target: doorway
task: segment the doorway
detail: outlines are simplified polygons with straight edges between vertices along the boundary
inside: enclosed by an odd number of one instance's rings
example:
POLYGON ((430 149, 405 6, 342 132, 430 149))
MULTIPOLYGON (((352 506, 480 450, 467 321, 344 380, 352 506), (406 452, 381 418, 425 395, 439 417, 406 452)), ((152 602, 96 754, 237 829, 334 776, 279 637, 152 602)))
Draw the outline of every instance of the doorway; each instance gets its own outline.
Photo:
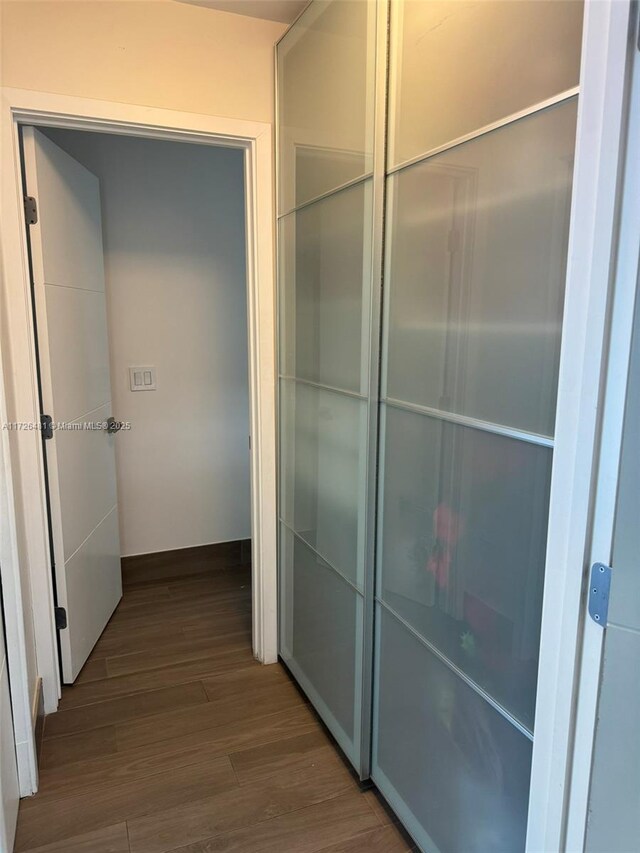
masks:
MULTIPOLYGON (((245 179, 246 255, 248 314, 250 422, 253 447, 250 458, 251 493, 252 585, 252 650, 259 663, 276 661, 275 494, 274 289, 270 126, 262 123, 80 99, 37 92, 4 89, 3 94, 3 212, 6 307, 3 352, 15 375, 34 379, 15 383, 5 374, 7 422, 37 422, 40 414, 35 381, 34 340, 25 249, 25 227, 20 176, 19 124, 71 129, 236 148, 242 150, 245 179)), ((14 473, 2 495, 10 507, 24 500, 22 515, 7 513, 8 532, 3 541, 3 570, 8 583, 5 616, 10 641, 9 653, 21 796, 37 790, 37 766, 31 709, 36 706, 38 676, 42 677, 45 711, 50 714, 57 707, 60 688, 55 639, 40 435, 33 430, 3 434, 3 451, 14 473)))
POLYGON ((225 559, 239 558, 251 537, 246 272, 243 153, 237 149, 73 131, 24 127, 25 196, 37 199, 38 213, 29 229, 43 416, 54 421, 44 440, 58 638, 64 683, 74 682, 121 596, 120 556, 126 584, 202 572, 225 559))

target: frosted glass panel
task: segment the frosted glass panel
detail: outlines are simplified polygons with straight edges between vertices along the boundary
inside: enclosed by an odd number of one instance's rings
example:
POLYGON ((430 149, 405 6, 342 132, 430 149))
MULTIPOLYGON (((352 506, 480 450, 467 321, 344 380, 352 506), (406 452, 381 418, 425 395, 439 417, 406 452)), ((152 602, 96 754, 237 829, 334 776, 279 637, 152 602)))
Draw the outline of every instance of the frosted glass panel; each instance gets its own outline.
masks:
POLYGON ((427 416, 385 407, 384 490, 378 595, 442 653, 529 728, 533 728, 552 451, 544 447, 444 422, 427 416))
POLYGON ((378 605, 379 631, 375 708, 376 728, 374 735, 374 776, 378 785, 423 849, 446 853, 517 853, 524 850, 532 743, 443 664, 391 615, 378 605))
MULTIPOLYGON (((390 221, 388 236, 388 339, 386 393, 389 397, 545 435, 553 435, 562 316, 577 103, 574 99, 495 131, 401 171, 389 179, 390 221)), ((559 3, 536 3, 539 8, 559 3)))
POLYGON ((362 717, 369 726, 371 696, 363 696, 364 621, 362 592, 365 587, 366 484, 371 457, 377 449, 369 444, 371 323, 378 299, 373 300, 373 142, 378 3, 361 0, 313 0, 277 45, 278 195, 278 345, 280 386, 279 437, 280 595, 279 599, 280 651, 289 668, 359 773, 368 773, 370 754, 360 754, 362 717))
POLYGON ((360 670, 362 619, 362 598, 349 584, 315 554, 310 548, 281 524, 280 535, 280 556, 281 612, 285 618, 281 620, 281 655, 313 702, 332 732, 354 763, 359 760, 360 670))
POLYGON ((280 517, 347 579, 361 587, 362 575, 359 554, 359 525, 364 499, 364 463, 366 402, 356 398, 281 379, 280 517))
POLYGON ((287 216, 280 221, 280 373, 358 392, 367 388, 368 365, 366 359, 368 348, 369 297, 371 285, 371 183, 367 182, 337 193, 287 216))
POLYGON ((304 202, 372 170, 373 88, 375 34, 375 3, 316 0, 278 45, 278 109, 280 166, 279 211, 283 213, 304 202))
POLYGON ((541 102, 578 85, 580 60, 583 4, 577 0, 518 0, 485 0, 481 2, 420 0, 393 3, 391 74, 390 157, 392 165, 405 161, 541 102))

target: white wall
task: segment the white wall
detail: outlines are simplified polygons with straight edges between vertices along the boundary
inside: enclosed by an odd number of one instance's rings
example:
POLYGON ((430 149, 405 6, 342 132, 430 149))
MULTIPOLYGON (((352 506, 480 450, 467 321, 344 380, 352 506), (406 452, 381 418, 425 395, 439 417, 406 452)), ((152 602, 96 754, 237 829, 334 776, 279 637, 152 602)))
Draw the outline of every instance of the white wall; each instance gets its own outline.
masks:
MULTIPOLYGON (((165 0, 18 0, 0 0, 0 83, 5 86, 118 102, 266 122, 273 122, 273 45, 287 25, 165 0)), ((25 605, 19 609, 25 625, 12 621, 10 672, 16 674, 23 656, 28 701, 18 698, 17 706, 34 703, 39 674, 53 671, 48 660, 49 646, 40 642, 36 653, 33 605, 36 612, 38 632, 47 634, 41 590, 47 587, 50 568, 42 558, 47 544, 27 538, 24 521, 30 514, 39 515, 31 495, 21 493, 18 478, 38 476, 31 470, 19 472, 18 445, 23 459, 34 460, 33 444, 40 441, 36 433, 3 433, 0 445, 8 467, 5 473, 12 488, 0 493, 8 501, 1 508, 0 550, 4 568, 19 563, 21 590, 12 590, 12 607, 21 597, 25 605), (24 649, 15 654, 21 632, 24 649)), ((36 781, 29 777, 33 742, 27 719, 21 713, 15 719, 23 791, 31 790, 36 781)), ((11 382, 6 382, 7 397, 1 398, 5 383, 0 375, 0 412, 3 420, 21 420, 25 410, 31 409, 30 388, 15 394, 11 382)), ((12 349, 3 348, 2 376, 10 378, 14 369, 10 356, 26 355, 31 345, 25 328, 14 329, 12 349)), ((6 310, 8 296, 3 287, 0 308, 0 336, 6 339, 6 310)), ((45 678, 45 693, 48 711, 56 704, 51 690, 47 691, 45 678)))
POLYGON ((51 129, 47 134, 100 177, 111 358, 113 416, 132 423, 131 431, 122 430, 116 439, 121 545, 123 555, 153 552, 250 537, 250 487, 243 153, 239 150, 51 129), (130 392, 128 367, 149 364, 157 367, 157 391, 130 392))
POLYGON ((167 0, 2 0, 2 31, 0 35, 0 78, 5 86, 259 121, 273 122, 273 46, 287 25, 167 0))

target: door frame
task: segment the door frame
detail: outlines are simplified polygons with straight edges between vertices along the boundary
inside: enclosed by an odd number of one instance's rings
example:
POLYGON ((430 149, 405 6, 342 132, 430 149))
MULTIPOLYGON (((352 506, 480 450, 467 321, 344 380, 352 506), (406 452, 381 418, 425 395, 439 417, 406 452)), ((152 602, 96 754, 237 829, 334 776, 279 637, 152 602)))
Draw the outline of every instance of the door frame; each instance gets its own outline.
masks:
POLYGON ((553 468, 551 490, 526 852, 555 851, 582 853, 595 719, 595 698, 601 663, 602 630, 587 618, 587 600, 590 566, 597 561, 609 564, 631 331, 630 287, 616 282, 616 248, 619 236, 622 192, 625 118, 631 56, 634 49, 633 0, 585 0, 577 126, 553 468))
MULTIPOLYGON (((2 222, 2 290, 0 334, 0 400, 3 423, 39 424, 39 412, 34 329, 23 200, 19 124, 111 133, 171 141, 241 148, 245 153, 245 211, 247 255, 247 282, 252 504, 252 639, 254 656, 265 665, 277 661, 276 451, 274 206, 272 124, 18 89, 3 88, 0 118, 0 210, 2 222)), ((0 505, 3 509, 0 544, 13 709, 18 753, 21 796, 29 795, 37 789, 37 763, 33 734, 33 654, 42 681, 46 713, 55 712, 61 692, 55 627, 42 449, 39 430, 26 428, 15 431, 0 430, 0 444, 6 476, 0 483, 0 505)))
MULTIPOLYGON (((597 463, 595 504, 593 510, 590 564, 601 562, 612 566, 615 585, 615 566, 612 562, 624 427, 637 300, 640 294, 640 272, 638 223, 640 219, 640 160, 637 155, 640 139, 640 63, 637 50, 640 22, 640 9, 636 1, 631 7, 628 49, 626 56, 622 132, 619 150, 619 193, 610 271, 611 288, 608 359, 604 378, 600 451, 597 463)), ((585 845, 594 749, 605 635, 604 628, 586 617, 582 630, 582 650, 576 709, 574 756, 571 771, 566 846, 569 851, 582 851, 585 845)))

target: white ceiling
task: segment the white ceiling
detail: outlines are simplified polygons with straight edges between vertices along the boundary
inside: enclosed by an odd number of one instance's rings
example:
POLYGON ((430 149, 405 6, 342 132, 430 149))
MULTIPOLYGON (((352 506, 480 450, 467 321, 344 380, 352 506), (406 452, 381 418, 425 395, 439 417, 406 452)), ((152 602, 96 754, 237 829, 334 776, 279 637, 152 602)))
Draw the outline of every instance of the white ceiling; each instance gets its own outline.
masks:
POLYGON ((308 0, 180 0, 184 2, 217 10, 248 16, 286 23, 291 23, 307 4, 308 0))

